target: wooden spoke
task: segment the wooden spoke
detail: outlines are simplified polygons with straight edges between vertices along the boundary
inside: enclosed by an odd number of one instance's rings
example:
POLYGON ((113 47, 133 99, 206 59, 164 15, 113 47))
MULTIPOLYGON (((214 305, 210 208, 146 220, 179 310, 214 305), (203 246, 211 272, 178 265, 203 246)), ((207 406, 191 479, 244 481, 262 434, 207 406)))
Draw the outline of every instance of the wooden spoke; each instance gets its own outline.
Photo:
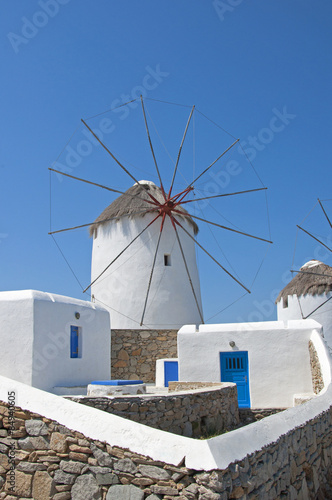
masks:
MULTIPOLYGON (((102 146, 114 160, 122 169, 125 172, 130 176, 132 180, 134 180, 136 184, 139 184, 139 182, 117 159, 109 149, 108 149, 94 132, 87 124, 82 118, 81 120, 82 122, 86 127, 102 146)), ((146 191, 149 197, 156 203, 158 203, 158 202, 149 192, 147 187, 143 184, 140 185, 146 190, 146 191)))
MULTIPOLYGON (((50 167, 49 166, 49 170, 60 174, 69 178, 93 185, 109 191, 112 192, 118 193, 133 198, 135 198, 142 199, 136 195, 128 194, 127 192, 123 192, 103 185, 92 182, 85 179, 74 176, 54 169, 50 167)), ((144 201, 153 205, 155 205, 155 203, 150 200, 143 199, 142 201, 144 201)))
POLYGON ((155 155, 150 135, 147 121, 146 116, 144 104, 142 95, 139 97, 141 98, 141 102, 143 113, 144 120, 147 134, 149 143, 156 169, 160 184, 161 189, 164 197, 166 201, 166 196, 163 185, 160 172, 158 166, 155 155))
POLYGON ((181 223, 174 218, 174 222, 181 227, 186 234, 207 254, 219 267, 235 281, 243 288, 249 293, 251 293, 249 289, 245 287, 245 286, 217 261, 200 243, 183 227, 181 223))
POLYGON ((180 248, 181 253, 185 267, 188 278, 191 288, 195 301, 201 320, 202 324, 204 324, 204 321, 202 313, 200 309, 198 301, 193 284, 191 278, 188 266, 186 260, 182 245, 180 239, 178 232, 174 223, 173 225, 178 243, 180 248))
POLYGON ((152 225, 153 221, 154 223, 160 215, 158 214, 138 235, 119 253, 115 259, 114 258, 99 275, 83 290, 83 294, 84 293, 102 276, 117 259, 135 242, 148 228, 148 227, 152 225))
POLYGON ((331 228, 332 228, 332 224, 322 204, 320 200, 318 198, 318 201, 320 205, 327 220, 331 228))
POLYGON ((331 296, 327 299, 321 304, 312 311, 308 315, 303 318, 303 319, 307 319, 308 318, 319 309, 324 305, 330 300, 332 299, 332 296, 331 296))
MULTIPOLYGON (((190 217, 207 223, 218 227, 227 230, 252 238, 262 241, 272 244, 273 242, 269 240, 259 237, 243 232, 236 230, 226 226, 221 225, 216 223, 190 214, 190 217)), ((186 215, 185 213, 180 211, 181 210, 173 209, 173 212, 180 213, 178 214, 186 215)))
POLYGON ((325 277, 332 277, 332 275, 320 273, 313 272, 300 270, 290 270, 290 272, 292 272, 304 274, 315 275, 325 277))
MULTIPOLYGON (((82 228, 87 227, 93 225, 99 225, 112 220, 116 220, 120 217, 113 217, 111 218, 107 218, 100 221, 96 221, 72 227, 62 229, 49 232, 48 234, 50 235, 68 231, 82 228)), ((141 211, 131 214, 131 216, 136 215, 142 215, 149 212, 150 211, 146 209, 141 211)))
POLYGON ((161 237, 162 233, 162 231, 160 231, 154 256, 152 267, 150 274, 148 285, 147 292, 146 291, 145 301, 142 314, 140 325, 141 327, 143 324, 143 322, 145 314, 147 304, 150 290, 152 279, 156 261, 158 251, 161 237))
POLYGON ((297 227, 310 236, 315 240, 320 243, 320 244, 326 248, 331 252, 332 252, 332 250, 325 244, 320 240, 313 235, 309 232, 301 227, 302 226, 297 225, 297 227))
POLYGON ((189 116, 185 130, 182 140, 179 150, 175 166, 170 188, 168 196, 170 198, 173 187, 174 182, 177 171, 179 161, 182 149, 184 142, 188 129, 190 123, 195 107, 194 105, 191 110, 190 116, 189 116))
POLYGON ((201 177, 217 162, 232 148, 238 143, 240 139, 238 139, 231 145, 213 162, 197 177, 190 183, 188 187, 193 186, 196 181, 201 177))
POLYGON ((190 200, 181 201, 181 204, 211 199, 215 198, 224 197, 242 194, 254 192, 263 190, 267 190, 267 187, 262 187, 264 188, 259 188, 248 190, 230 193, 221 194, 217 195, 207 196, 208 197, 197 198, 190 200))

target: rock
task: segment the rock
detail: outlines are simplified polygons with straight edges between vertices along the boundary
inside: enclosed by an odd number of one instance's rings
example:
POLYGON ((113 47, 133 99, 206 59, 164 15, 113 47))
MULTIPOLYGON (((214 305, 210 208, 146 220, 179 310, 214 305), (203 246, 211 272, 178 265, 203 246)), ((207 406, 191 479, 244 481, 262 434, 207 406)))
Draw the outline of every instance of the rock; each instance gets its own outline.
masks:
POLYGON ((170 487, 168 486, 164 486, 152 485, 150 489, 151 489, 152 493, 158 494, 161 495, 167 495, 171 496, 174 495, 178 495, 178 490, 175 488, 170 487))
POLYGON ((150 495, 145 499, 148 500, 160 500, 160 496, 154 495, 156 494, 152 494, 150 495))
POLYGON ((50 445, 51 449, 59 453, 66 453, 68 448, 68 446, 65 435, 58 432, 53 432, 51 438, 50 445))
POLYGON ((144 487, 149 486, 155 483, 156 482, 152 479, 140 477, 139 477, 132 480, 132 484, 142 487, 142 486, 144 487))
POLYGON ((62 485, 58 484, 57 486, 56 484, 56 488, 55 486, 57 492, 67 492, 71 490, 71 485, 62 485))
POLYGON ((50 446, 48 442, 44 437, 40 436, 36 437, 29 437, 22 439, 18 439, 18 444, 20 448, 26 451, 35 450, 45 450, 49 449, 50 446))
POLYGON ((74 483, 76 478, 76 475, 75 475, 68 473, 65 472, 60 469, 59 469, 55 471, 54 480, 56 483, 65 484, 69 485, 74 483))
POLYGON ((106 500, 144 500, 144 492, 139 488, 132 485, 116 485, 110 487, 108 491, 106 496, 106 500))
POLYGON ((119 360, 123 360, 127 361, 129 360, 129 356, 127 352, 123 349, 121 349, 118 354, 118 356, 117 356, 119 360))
POLYGON ((23 462, 19 462, 16 468, 16 470, 28 473, 32 473, 36 471, 44 471, 48 468, 43 464, 41 463, 23 462))
POLYGON ((112 473, 100 474, 102 473, 97 473, 96 476, 96 480, 99 486, 100 485, 111 485, 118 484, 119 482, 119 480, 116 474, 112 473))
POLYGON ((9 464, 7 455, 1 454, 0 455, 0 467, 1 467, 5 470, 9 470, 10 468, 10 464, 9 464))
POLYGON ((89 470, 95 474, 104 474, 112 472, 112 469, 108 467, 94 466, 88 466, 89 470))
POLYGON ((100 490, 96 480, 92 474, 84 474, 86 475, 79 476, 76 480, 71 490, 71 496, 72 500, 98 500, 102 498, 100 490))
POLYGON ((114 463, 113 467, 115 471, 128 473, 132 473, 133 474, 137 472, 137 468, 133 461, 132 460, 128 458, 124 458, 119 460, 115 462, 114 463))
MULTIPOLYGON (((15 493, 17 496, 24 497, 31 497, 32 476, 30 474, 26 474, 23 472, 15 470, 15 493)), ((7 474, 5 488, 6 491, 10 491, 10 476, 8 472, 7 474)))
POLYGON ((69 459, 75 461, 88 462, 88 455, 82 453, 70 452, 69 455, 69 459))
POLYGON ((91 443, 91 450, 95 458, 100 466, 107 466, 112 467, 113 461, 111 457, 110 457, 108 453, 104 452, 98 448, 95 444, 91 443))
POLYGON ((185 494, 186 493, 188 493, 193 495, 194 496, 198 493, 199 487, 197 483, 193 483, 184 489, 185 494))
POLYGON ((146 477, 157 480, 157 481, 162 480, 169 480, 170 478, 170 473, 165 470, 161 468, 155 466, 143 465, 139 465, 138 469, 141 474, 145 477, 146 477))
POLYGON ((77 444, 70 444, 69 449, 74 452, 86 454, 92 454, 90 447, 75 445, 77 444))
POLYGON ((4 478, 0 476, 0 489, 1 489, 5 482, 4 478))
POLYGON ((34 500, 47 500, 51 499, 56 491, 55 486, 53 479, 47 472, 43 471, 37 471, 34 475, 32 487, 32 495, 34 500))
POLYGON ((64 471, 65 472, 75 474, 81 474, 82 470, 85 466, 85 464, 80 462, 70 461, 66 461, 62 460, 60 463, 60 469, 64 471))
POLYGON ((6 454, 8 450, 8 446, 4 445, 6 444, 1 444, 0 442, 0 453, 6 454))
POLYGON ((61 492, 56 494, 51 498, 54 500, 69 500, 73 497, 71 497, 71 492, 69 491, 65 491, 67 492, 61 492))
POLYGON ((31 436, 44 436, 48 434, 48 429, 45 423, 41 420, 26 420, 25 423, 25 428, 27 433, 31 436))
POLYGON ((230 498, 235 499, 239 499, 243 497, 245 493, 244 489, 240 486, 238 486, 234 488, 231 493, 230 498))

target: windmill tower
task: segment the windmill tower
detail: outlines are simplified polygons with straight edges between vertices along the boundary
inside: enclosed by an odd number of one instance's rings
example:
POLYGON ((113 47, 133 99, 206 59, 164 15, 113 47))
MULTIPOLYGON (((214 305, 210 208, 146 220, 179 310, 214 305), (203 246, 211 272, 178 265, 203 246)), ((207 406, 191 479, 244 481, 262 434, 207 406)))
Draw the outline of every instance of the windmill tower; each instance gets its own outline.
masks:
MULTIPOLYGON (((112 329, 178 329, 185 324, 198 324, 203 322, 201 297, 194 242, 182 229, 178 231, 174 230, 171 217, 166 217, 168 209, 165 205, 165 198, 160 187, 149 181, 141 181, 129 189, 106 208, 90 228, 90 233, 93 238, 91 289, 92 296, 110 310, 112 329), (150 203, 153 198, 159 202, 160 206, 150 203), (160 210, 165 210, 165 216, 161 218, 160 210)), ((198 233, 198 227, 186 210, 178 204, 174 216, 188 233, 193 237, 198 233)))
POLYGON ((311 260, 303 265, 298 273, 293 279, 279 294, 276 300, 277 308, 278 320, 284 321, 309 318, 314 319, 323 326, 324 336, 327 343, 332 351, 332 268, 329 266, 317 260, 311 260))

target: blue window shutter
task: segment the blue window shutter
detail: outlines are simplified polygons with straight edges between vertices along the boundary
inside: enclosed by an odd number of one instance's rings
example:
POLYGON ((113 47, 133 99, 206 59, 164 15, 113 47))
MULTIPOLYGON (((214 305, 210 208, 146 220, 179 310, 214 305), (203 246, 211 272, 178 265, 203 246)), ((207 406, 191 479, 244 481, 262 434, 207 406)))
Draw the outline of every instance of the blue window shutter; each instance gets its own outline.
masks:
POLYGON ((76 358, 80 357, 78 355, 79 342, 78 344, 79 328, 76 326, 71 326, 70 339, 70 357, 72 358, 76 358))

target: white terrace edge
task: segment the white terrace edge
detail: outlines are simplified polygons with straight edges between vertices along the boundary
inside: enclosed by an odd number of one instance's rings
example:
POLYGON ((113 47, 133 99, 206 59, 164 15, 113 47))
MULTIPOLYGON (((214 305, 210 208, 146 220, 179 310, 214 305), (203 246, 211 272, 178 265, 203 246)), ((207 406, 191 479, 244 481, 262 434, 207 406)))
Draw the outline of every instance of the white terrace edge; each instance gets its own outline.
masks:
POLYGON ((331 360, 326 344, 318 332, 313 332, 311 339, 316 349, 320 361, 325 387, 323 391, 316 397, 304 404, 266 418, 260 421, 208 440, 198 440, 169 433, 146 426, 102 411, 94 408, 78 404, 73 402, 4 377, 0 377, 0 400, 7 401, 9 391, 16 391, 16 405, 56 421, 72 430, 80 432, 92 439, 105 441, 111 445, 130 449, 130 450, 173 465, 178 465, 185 456, 185 466, 193 469, 200 470, 225 469, 232 462, 243 459, 248 455, 276 441, 279 437, 295 428, 305 424, 330 408, 332 399, 332 379, 331 360))

